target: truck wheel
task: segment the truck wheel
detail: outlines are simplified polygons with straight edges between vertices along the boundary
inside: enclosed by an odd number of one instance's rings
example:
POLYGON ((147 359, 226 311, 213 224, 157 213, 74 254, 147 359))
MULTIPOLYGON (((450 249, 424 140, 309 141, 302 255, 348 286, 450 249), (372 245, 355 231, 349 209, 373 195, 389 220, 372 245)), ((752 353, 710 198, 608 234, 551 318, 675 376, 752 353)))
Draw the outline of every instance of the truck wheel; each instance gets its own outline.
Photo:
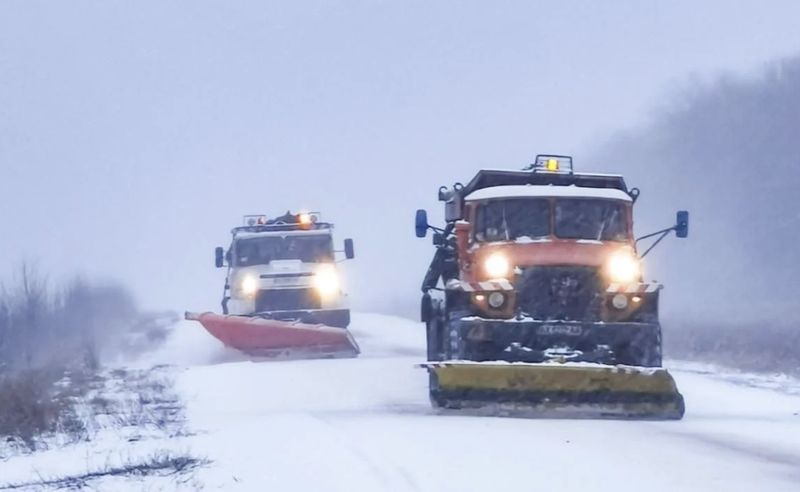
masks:
POLYGON ((434 315, 430 320, 426 322, 427 348, 427 357, 428 361, 439 361, 443 360, 443 354, 442 345, 443 337, 441 328, 442 324, 438 315, 434 315))
POLYGON ((642 350, 638 348, 629 346, 618 351, 616 361, 618 364, 644 367, 661 367, 662 361, 660 351, 652 350, 642 350))
POLYGON ((662 352, 660 330, 651 336, 640 338, 616 351, 618 364, 629 365, 647 367, 662 367, 662 352))
POLYGON ((228 307, 228 302, 230 299, 230 297, 226 296, 222 298, 221 305, 223 314, 227 315, 229 314, 228 307))
POLYGON ((468 360, 467 348, 465 345, 465 340, 459 338, 457 333, 452 333, 450 323, 452 321, 458 320, 472 314, 462 309, 445 309, 442 318, 442 325, 441 325, 443 356, 445 360, 468 360))

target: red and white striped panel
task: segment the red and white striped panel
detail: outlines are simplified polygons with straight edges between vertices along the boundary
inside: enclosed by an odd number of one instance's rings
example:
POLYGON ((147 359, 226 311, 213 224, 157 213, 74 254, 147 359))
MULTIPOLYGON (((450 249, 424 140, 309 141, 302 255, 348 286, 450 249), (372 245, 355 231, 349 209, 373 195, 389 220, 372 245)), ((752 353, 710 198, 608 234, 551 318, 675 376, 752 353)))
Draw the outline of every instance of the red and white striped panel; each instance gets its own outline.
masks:
POLYGON ((606 291, 608 293, 626 293, 631 294, 652 293, 661 289, 663 285, 653 282, 651 283, 639 283, 624 285, 626 284, 619 284, 613 283, 609 285, 606 291))
POLYGON ((505 291, 512 291, 514 288, 510 281, 503 279, 478 282, 467 282, 459 281, 454 279, 447 283, 446 288, 454 290, 461 290, 467 292, 505 291))

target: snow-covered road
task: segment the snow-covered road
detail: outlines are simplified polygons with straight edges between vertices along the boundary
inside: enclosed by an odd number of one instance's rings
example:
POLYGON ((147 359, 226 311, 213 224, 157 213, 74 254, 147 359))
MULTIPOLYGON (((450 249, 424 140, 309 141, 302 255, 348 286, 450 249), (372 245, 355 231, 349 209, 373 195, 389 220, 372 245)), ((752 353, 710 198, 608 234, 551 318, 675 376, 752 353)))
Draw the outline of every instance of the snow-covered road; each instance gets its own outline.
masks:
POLYGON ((178 388, 187 401, 190 427, 197 432, 190 442, 191 451, 214 462, 198 472, 198 479, 208 490, 411 491, 572 490, 625 491, 800 491, 800 392, 792 381, 782 381, 778 390, 762 388, 771 380, 724 374, 697 366, 679 365, 673 371, 688 404, 685 420, 674 422, 539 420, 436 415, 427 402, 427 376, 413 365, 424 359, 424 332, 418 323, 392 317, 362 314, 354 317, 353 328, 364 353, 357 359, 251 363, 223 350, 198 326, 186 325, 162 354, 185 368, 178 377, 178 388))

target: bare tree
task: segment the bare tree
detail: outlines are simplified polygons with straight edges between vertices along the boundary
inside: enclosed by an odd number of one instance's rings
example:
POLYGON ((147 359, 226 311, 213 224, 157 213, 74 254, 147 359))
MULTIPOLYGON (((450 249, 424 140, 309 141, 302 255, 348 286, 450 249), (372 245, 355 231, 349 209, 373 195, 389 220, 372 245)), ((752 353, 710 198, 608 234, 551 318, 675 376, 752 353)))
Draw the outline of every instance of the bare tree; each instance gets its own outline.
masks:
POLYGON ((35 344, 44 342, 45 321, 48 308, 47 284, 45 279, 39 275, 37 266, 26 261, 20 265, 19 273, 21 289, 21 296, 22 322, 20 327, 24 328, 26 332, 23 337, 24 342, 22 346, 26 366, 29 368, 33 366, 34 348, 35 344))

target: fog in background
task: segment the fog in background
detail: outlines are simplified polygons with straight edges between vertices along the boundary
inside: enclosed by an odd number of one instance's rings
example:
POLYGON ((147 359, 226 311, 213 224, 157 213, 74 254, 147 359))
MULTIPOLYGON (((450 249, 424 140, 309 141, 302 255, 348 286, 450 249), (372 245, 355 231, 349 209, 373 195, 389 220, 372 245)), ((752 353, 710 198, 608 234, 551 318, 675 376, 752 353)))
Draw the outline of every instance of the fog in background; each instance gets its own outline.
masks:
POLYGON ((744 311, 751 298, 782 311, 797 289, 795 242, 797 172, 797 61, 782 67, 773 62, 800 52, 800 4, 794 1, 556 2, 283 2, 50 2, 0 0, 0 209, 2 217, 0 277, 23 259, 35 260, 42 271, 65 277, 74 273, 120 279, 134 290, 140 303, 157 309, 217 309, 225 272, 213 269, 213 246, 225 244, 243 214, 310 209, 337 223, 337 240, 355 238, 357 258, 347 266, 352 301, 357 309, 413 314, 420 282, 432 252, 431 243, 413 238, 413 209, 427 207, 433 219, 441 218, 441 205, 435 201, 438 185, 467 180, 481 167, 523 167, 539 152, 571 153, 579 170, 624 172, 640 188, 638 233, 670 225, 677 207, 694 213, 690 240, 672 240, 648 257, 647 270, 669 285, 664 298, 668 313, 744 311))
POLYGON ((691 209, 690 242, 671 241, 658 247, 647 260, 648 272, 670 287, 663 295, 673 308, 672 317, 737 324, 759 322, 783 325, 797 324, 797 297, 800 290, 800 68, 800 56, 771 64, 755 77, 724 76, 711 83, 693 85, 674 98, 644 128, 620 134, 592 155, 592 165, 628 171, 630 180, 645 188, 638 202, 639 233, 646 232, 642 225, 668 224, 671 217, 664 213, 669 207, 691 209))

